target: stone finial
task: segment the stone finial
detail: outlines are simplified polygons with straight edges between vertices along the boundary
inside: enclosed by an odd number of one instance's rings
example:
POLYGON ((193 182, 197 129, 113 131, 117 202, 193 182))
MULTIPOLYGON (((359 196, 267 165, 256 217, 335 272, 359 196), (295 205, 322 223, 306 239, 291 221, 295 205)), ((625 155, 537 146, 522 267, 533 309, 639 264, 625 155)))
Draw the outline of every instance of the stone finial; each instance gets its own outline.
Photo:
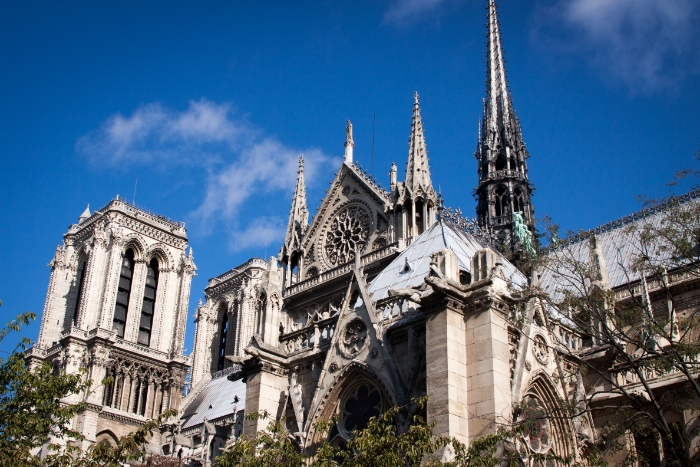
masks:
POLYGON ((353 154, 354 142, 352 132, 352 123, 348 119, 346 127, 346 140, 344 145, 345 149, 344 162, 348 164, 353 164, 353 154))
POLYGON ((393 161, 391 167, 389 174, 390 178, 390 187, 392 191, 396 188, 397 182, 397 167, 396 165, 393 161))

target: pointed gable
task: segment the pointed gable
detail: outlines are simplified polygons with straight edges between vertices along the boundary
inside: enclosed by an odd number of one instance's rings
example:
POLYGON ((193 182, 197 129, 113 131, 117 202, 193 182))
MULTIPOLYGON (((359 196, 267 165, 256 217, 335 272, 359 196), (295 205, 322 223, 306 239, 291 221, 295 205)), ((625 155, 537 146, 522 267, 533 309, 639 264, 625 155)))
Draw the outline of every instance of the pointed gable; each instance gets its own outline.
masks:
POLYGON ((378 185, 356 164, 348 164, 343 162, 301 242, 305 257, 304 279, 311 277, 315 274, 338 266, 352 260, 359 248, 366 252, 386 245, 389 241, 389 229, 391 200, 388 193, 378 185))

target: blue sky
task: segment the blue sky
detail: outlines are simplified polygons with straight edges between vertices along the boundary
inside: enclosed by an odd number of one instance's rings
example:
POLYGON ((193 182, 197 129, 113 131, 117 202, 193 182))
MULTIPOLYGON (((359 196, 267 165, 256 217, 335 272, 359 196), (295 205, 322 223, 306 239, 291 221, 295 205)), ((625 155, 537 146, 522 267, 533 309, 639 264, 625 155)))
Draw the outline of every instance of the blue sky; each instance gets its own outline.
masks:
MULTIPOLYGON (((22 310, 42 311, 50 271, 47 265, 69 224, 75 222, 87 203, 99 209, 117 194, 132 200, 137 177, 136 203, 166 216, 185 221, 199 271, 193 282, 190 310, 194 308, 209 277, 216 276, 254 256, 275 255, 279 249, 293 189, 298 154, 306 155, 310 210, 313 215, 342 158, 345 120, 354 122, 355 158, 371 171, 372 121, 376 111, 374 174, 386 187, 391 161, 404 169, 414 90, 419 92, 434 184, 442 190, 447 205, 475 215, 471 192, 477 177, 474 155, 484 87, 485 0, 389 0, 383 1, 265 2, 3 2, 0 6, 0 84, 3 110, 0 115, 1 202, 0 315, 6 322, 22 310)), ((565 229, 591 228, 638 209, 637 195, 663 196, 676 170, 693 166, 700 143, 700 53, 698 49, 700 6, 695 0, 542 0, 533 2, 501 0, 499 10, 511 93, 531 156, 528 169, 536 188, 534 202, 537 216, 549 215, 565 229)), ((186 350, 192 349, 193 322, 189 319, 186 350)), ((25 334, 34 339, 39 331, 36 323, 25 334)))

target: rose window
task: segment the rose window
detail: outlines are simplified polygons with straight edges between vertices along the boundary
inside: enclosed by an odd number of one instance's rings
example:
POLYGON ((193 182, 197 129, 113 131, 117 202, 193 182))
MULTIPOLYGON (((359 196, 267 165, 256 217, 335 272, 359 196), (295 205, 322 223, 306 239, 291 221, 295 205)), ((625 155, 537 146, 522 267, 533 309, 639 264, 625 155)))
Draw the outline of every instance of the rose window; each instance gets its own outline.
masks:
POLYGON ((371 417, 379 417, 381 410, 382 399, 378 389, 368 384, 362 384, 355 389, 342 405, 341 423, 343 429, 348 433, 354 430, 360 430, 366 428, 371 417))
POLYGON ((325 234, 324 243, 324 249, 325 257, 331 265, 335 266, 349 262, 355 259, 355 254, 361 251, 364 247, 369 237, 370 219, 369 215, 365 210, 358 206, 349 206, 337 213, 333 219, 325 234))
POLYGON ((533 397, 529 397, 524 400, 523 407, 523 417, 525 425, 525 431, 524 436, 527 443, 531 450, 538 453, 543 453, 550 447, 550 432, 549 421, 547 420, 545 411, 538 400, 533 397))

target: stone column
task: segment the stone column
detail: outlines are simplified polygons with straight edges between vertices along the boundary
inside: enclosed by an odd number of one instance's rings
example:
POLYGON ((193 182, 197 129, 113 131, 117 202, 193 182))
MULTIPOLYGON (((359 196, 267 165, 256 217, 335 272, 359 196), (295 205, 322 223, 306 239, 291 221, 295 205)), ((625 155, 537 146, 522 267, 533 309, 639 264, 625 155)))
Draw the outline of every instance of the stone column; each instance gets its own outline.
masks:
POLYGON ((427 392, 430 396, 427 409, 428 422, 435 422, 434 435, 453 437, 466 444, 469 436, 467 401, 467 356, 465 342, 465 322, 460 301, 442 292, 436 292, 423 301, 423 309, 427 316, 426 323, 426 358, 427 392))
POLYGON ((506 316, 508 306, 492 296, 484 298, 481 302, 474 303, 466 315, 467 369, 468 376, 467 381, 469 413, 470 439, 496 432, 496 422, 510 422, 512 412, 511 401, 512 393, 510 383, 510 356, 506 316))
POLYGON ((411 210, 410 214, 411 218, 410 226, 410 235, 408 236, 412 237, 416 236, 416 213, 415 200, 411 200, 411 210))
MULTIPOLYGON (((287 396, 288 378, 285 370, 272 362, 258 362, 257 368, 246 377, 246 414, 259 413, 266 411, 274 418, 278 418, 282 415, 281 410, 287 396)), ((265 430, 270 420, 244 420, 243 433, 249 436, 254 436, 258 431, 265 430)))

